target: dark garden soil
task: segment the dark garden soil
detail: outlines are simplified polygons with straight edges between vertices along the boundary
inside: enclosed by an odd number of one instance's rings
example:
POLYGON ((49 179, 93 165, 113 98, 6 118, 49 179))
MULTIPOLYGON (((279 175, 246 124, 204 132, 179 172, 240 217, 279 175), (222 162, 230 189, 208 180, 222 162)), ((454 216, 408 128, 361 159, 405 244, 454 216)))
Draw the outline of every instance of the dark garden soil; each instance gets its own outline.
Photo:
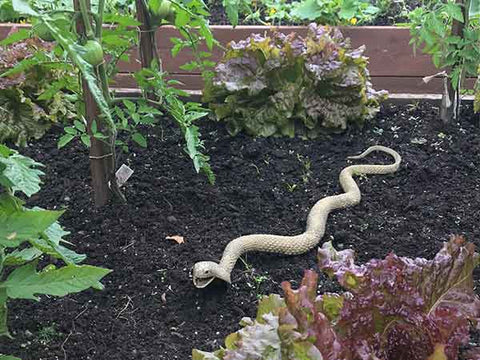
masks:
MULTIPOLYGON (((88 263, 115 270, 104 279, 105 291, 89 291, 59 299, 43 297, 39 303, 23 301, 10 302, 9 320, 15 340, 1 340, 0 353, 11 353, 25 360, 56 359, 80 360, 189 359, 192 347, 209 350, 219 346, 226 335, 236 330, 241 317, 254 315, 258 294, 281 293, 280 282, 290 280, 297 286, 305 269, 316 268, 316 250, 294 257, 254 253, 245 257, 245 265, 239 261, 234 271, 232 285, 216 284, 203 290, 194 289, 189 273, 195 261, 219 259, 227 243, 238 235, 260 232, 283 234, 303 233, 307 212, 318 199, 341 192, 337 175, 347 165, 346 156, 357 154, 373 144, 382 144, 396 149, 403 157, 401 169, 394 175, 362 177, 358 179, 363 196, 360 205, 331 214, 324 240, 333 239, 337 248, 354 248, 362 262, 374 257, 383 257, 391 250, 402 256, 431 258, 451 234, 462 234, 480 246, 480 129, 477 121, 468 110, 460 123, 446 128, 441 125, 436 108, 428 103, 415 106, 385 105, 377 118, 362 131, 353 129, 342 135, 329 136, 313 141, 279 138, 253 139, 242 134, 231 139, 221 125, 210 121, 203 124, 203 132, 217 179, 216 185, 211 187, 202 176, 195 175, 190 162, 183 154, 179 131, 168 122, 150 132, 148 151, 135 148, 123 160, 136 171, 125 189, 129 203, 94 211, 90 199, 89 169, 87 153, 79 146, 61 150, 56 148, 59 131, 53 131, 25 151, 47 167, 44 188, 29 204, 51 208, 67 208, 62 223, 73 234, 68 239, 76 245, 76 251, 88 254, 88 263), (311 175, 304 176, 305 169, 300 158, 311 161, 311 175), (165 236, 183 235, 185 242, 179 245, 165 236)), ((320 291, 331 290, 336 285, 322 277, 320 291)), ((391 161, 386 156, 369 157, 368 162, 391 161)))

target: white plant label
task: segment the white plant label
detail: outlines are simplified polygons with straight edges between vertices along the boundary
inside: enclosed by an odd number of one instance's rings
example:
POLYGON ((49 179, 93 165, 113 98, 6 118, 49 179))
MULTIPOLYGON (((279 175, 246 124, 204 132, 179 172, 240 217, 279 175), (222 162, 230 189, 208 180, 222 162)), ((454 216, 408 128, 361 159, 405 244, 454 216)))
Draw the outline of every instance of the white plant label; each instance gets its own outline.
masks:
POLYGON ((134 171, 131 168, 124 164, 122 164, 120 168, 117 170, 116 175, 117 183, 119 187, 123 186, 131 176, 132 175, 134 171))

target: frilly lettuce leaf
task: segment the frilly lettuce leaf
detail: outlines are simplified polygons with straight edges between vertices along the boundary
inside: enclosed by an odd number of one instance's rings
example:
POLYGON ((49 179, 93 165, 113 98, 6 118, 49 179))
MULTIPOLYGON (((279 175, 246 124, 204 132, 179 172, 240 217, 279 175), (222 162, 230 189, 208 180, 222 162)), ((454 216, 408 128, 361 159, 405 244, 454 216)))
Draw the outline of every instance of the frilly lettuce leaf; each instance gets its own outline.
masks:
POLYGON ((225 121, 232 136, 242 130, 254 136, 292 136, 296 134, 304 137, 313 138, 326 129, 344 130, 349 123, 361 124, 366 120, 372 118, 378 110, 380 101, 386 98, 386 92, 372 89, 367 68, 368 59, 363 54, 365 48, 351 49, 349 42, 344 38, 338 29, 311 24, 305 38, 293 33, 289 35, 274 33, 271 37, 254 34, 245 40, 230 43, 222 61, 215 67, 215 76, 208 78, 204 89, 204 101, 209 103, 218 120, 225 121))
POLYGON ((357 353, 365 352, 374 354, 379 358, 392 359, 393 354, 398 354, 398 359, 423 360, 436 353, 432 359, 458 359, 459 345, 468 345, 470 322, 477 323, 480 315, 480 301, 473 291, 473 269, 478 265, 479 257, 474 251, 474 246, 460 237, 455 237, 446 243, 432 261, 421 258, 411 259, 390 254, 383 260, 372 260, 364 265, 355 265, 353 251, 347 250, 338 252, 327 242, 319 251, 319 264, 321 269, 331 275, 335 275, 340 284, 348 290, 349 299, 344 301, 343 307, 336 320, 336 329, 350 343, 349 347, 358 349, 357 353))
POLYGON ((53 45, 36 38, 31 38, 6 46, 0 46, 0 142, 12 141, 19 146, 25 146, 28 140, 41 138, 54 122, 72 119, 75 115, 75 106, 65 97, 65 92, 70 79, 76 80, 71 73, 65 70, 68 66, 59 62, 55 64, 55 59, 51 55, 53 45))
MULTIPOLYGON (((374 259, 363 265, 355 265, 353 250, 336 251, 330 243, 326 243, 319 251, 319 267, 329 275, 334 276, 347 291, 341 294, 317 294, 318 275, 313 271, 307 270, 299 288, 295 291, 289 282, 281 283, 285 296, 271 295, 260 302, 256 319, 242 319, 243 329, 228 336, 225 347, 212 353, 194 350, 193 360, 274 359, 353 360, 457 360, 460 348, 469 344, 470 325, 478 323, 480 312, 480 301, 473 291, 473 270, 479 262, 479 256, 474 251, 474 246, 460 237, 453 237, 432 260, 406 258, 391 254, 382 260, 374 259)), ((480 349, 474 348, 464 352, 464 359, 480 360, 480 349)))

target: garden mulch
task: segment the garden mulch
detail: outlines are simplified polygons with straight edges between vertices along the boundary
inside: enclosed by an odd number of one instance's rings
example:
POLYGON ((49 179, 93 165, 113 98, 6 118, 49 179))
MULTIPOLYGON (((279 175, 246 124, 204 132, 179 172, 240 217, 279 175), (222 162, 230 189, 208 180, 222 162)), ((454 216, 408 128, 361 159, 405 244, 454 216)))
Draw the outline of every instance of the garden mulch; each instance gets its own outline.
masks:
MULTIPOLYGON (((229 137, 222 124, 207 121, 202 124, 202 131, 217 179, 216 186, 209 185, 205 178, 195 174, 185 154, 178 129, 167 120, 148 133, 149 147, 145 150, 132 146, 130 153, 120 159, 136 171, 125 188, 128 204, 94 209, 90 199, 89 167, 87 151, 76 145, 58 151, 56 143, 61 131, 54 130, 22 152, 46 164, 43 190, 29 201, 29 205, 39 205, 50 209, 67 208, 61 223, 72 233, 68 240, 75 244, 75 251, 88 254, 87 263, 114 269, 104 280, 105 291, 92 290, 62 298, 41 297, 41 302, 10 301, 9 323, 15 340, 1 339, 0 353, 14 354, 24 360, 57 359, 80 360, 189 359, 192 348, 211 350, 220 346, 226 335, 238 329, 241 317, 254 315, 258 295, 281 292, 281 281, 290 280, 297 286, 305 269, 316 268, 316 250, 294 257, 256 253, 249 254, 234 268, 232 286, 218 283, 200 291, 193 286, 189 272, 196 261, 219 259, 227 243, 237 236, 252 233, 296 234, 303 232, 308 211, 317 200, 341 192, 337 176, 347 164, 345 157, 359 153, 374 143, 390 146, 402 155, 403 161, 397 174, 357 177, 362 193, 362 201, 358 206, 334 212, 328 219, 324 240, 333 240, 337 248, 355 248, 361 263, 373 257, 383 257, 391 251, 403 256, 432 258, 451 234, 462 234, 480 246, 480 130, 477 118, 467 109, 459 123, 443 127, 438 117, 438 109, 430 103, 405 106, 384 105, 378 116, 361 130, 353 128, 343 134, 325 136, 313 141, 284 138, 254 139, 245 135, 229 137), (182 245, 164 238, 173 235, 185 237, 182 245), (305 158, 311 162, 311 175, 305 174, 305 158)), ((336 284, 321 276, 320 291, 336 289, 336 284)), ((365 162, 390 162, 389 157, 379 154, 367 158, 365 162)))

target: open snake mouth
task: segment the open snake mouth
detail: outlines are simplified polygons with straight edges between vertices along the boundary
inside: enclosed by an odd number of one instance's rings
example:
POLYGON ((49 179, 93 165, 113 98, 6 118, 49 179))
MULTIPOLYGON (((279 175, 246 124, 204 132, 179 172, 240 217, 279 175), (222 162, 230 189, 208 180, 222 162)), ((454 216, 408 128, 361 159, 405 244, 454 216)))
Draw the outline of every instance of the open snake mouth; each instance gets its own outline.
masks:
POLYGON ((196 288, 204 288, 210 284, 215 278, 216 277, 210 277, 202 278, 194 276, 193 278, 193 282, 196 288))

